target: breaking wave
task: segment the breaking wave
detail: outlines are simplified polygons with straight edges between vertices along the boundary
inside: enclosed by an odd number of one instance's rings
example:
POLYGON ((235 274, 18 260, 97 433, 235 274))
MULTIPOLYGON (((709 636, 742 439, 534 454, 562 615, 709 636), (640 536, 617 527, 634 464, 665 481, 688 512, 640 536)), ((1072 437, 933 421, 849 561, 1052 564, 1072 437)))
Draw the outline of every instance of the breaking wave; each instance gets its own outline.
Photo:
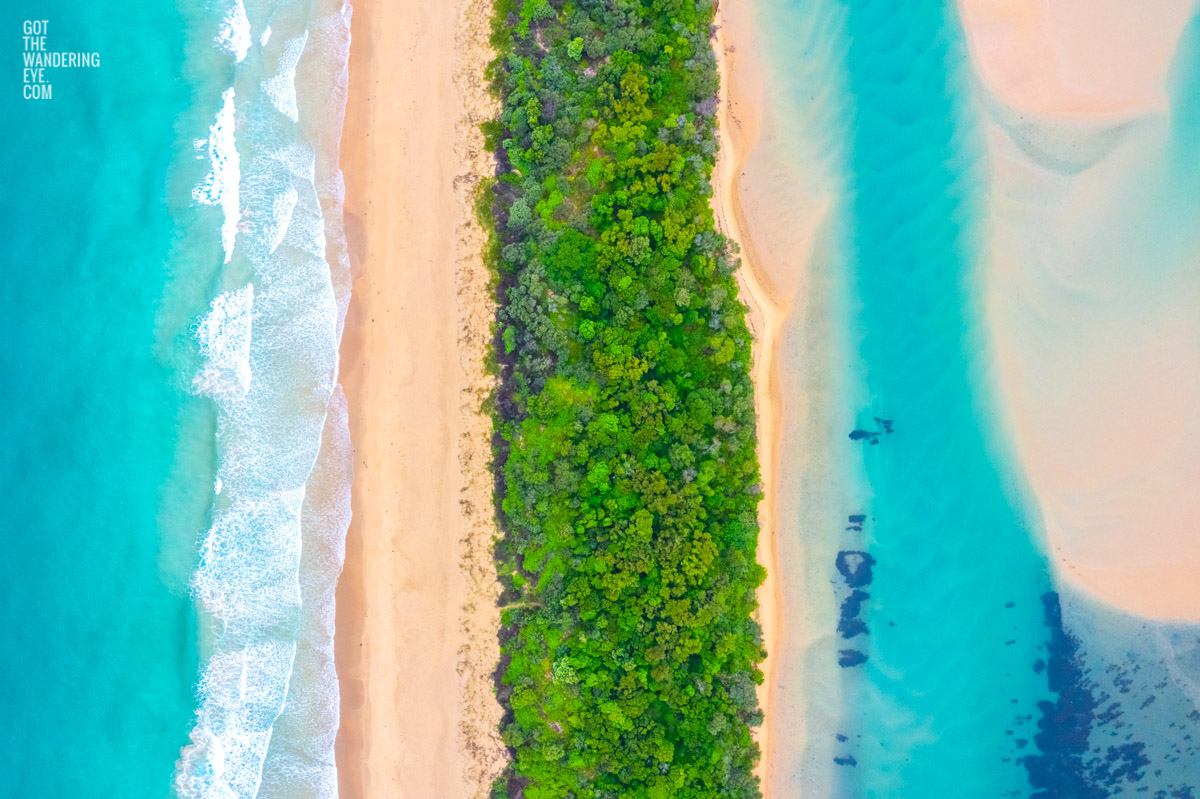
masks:
POLYGON ((199 564, 190 584, 208 631, 194 726, 177 764, 173 788, 180 799, 318 798, 338 795, 333 746, 338 724, 339 694, 333 658, 334 590, 344 557, 344 539, 350 516, 351 455, 345 399, 337 383, 338 351, 349 295, 349 258, 342 225, 343 187, 337 158, 346 93, 351 9, 343 0, 295 0, 275 3, 232 0, 214 15, 216 47, 233 57, 233 85, 223 92, 216 122, 198 146, 212 168, 192 194, 197 202, 222 208, 221 242, 224 253, 221 289, 193 330, 203 362, 194 379, 193 390, 212 398, 217 408, 217 466, 211 526, 201 538, 199 564))
POLYGON ((202 157, 206 154, 210 162, 210 171, 201 183, 193 189, 192 196, 197 202, 220 207, 223 213, 221 236, 226 264, 231 260, 238 228, 240 200, 239 196, 240 166, 235 134, 235 90, 231 87, 223 93, 221 106, 207 138, 196 140, 195 147, 202 157))

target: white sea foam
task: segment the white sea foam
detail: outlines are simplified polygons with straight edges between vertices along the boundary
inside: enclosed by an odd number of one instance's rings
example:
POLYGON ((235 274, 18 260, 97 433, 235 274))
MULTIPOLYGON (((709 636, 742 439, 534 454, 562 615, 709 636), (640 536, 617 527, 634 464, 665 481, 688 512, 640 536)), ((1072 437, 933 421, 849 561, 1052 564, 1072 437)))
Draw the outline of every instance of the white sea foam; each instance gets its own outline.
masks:
MULTIPOLYGON (((259 799, 332 799, 337 796, 337 770, 333 751, 339 722, 339 695, 333 648, 335 617, 334 592, 344 556, 344 535, 350 519, 349 486, 352 475, 352 455, 344 394, 335 386, 328 410, 320 455, 309 481, 303 514, 302 601, 305 609, 287 705, 277 722, 264 767, 259 799)), ((311 35, 297 74, 301 119, 313 120, 310 128, 316 140, 336 144, 340 139, 348 76, 350 7, 339 0, 326 1, 327 12, 310 25, 311 35)), ((307 217, 320 227, 304 227, 304 240, 321 242, 336 305, 336 337, 340 340, 350 290, 349 257, 342 222, 342 182, 335 151, 326 143, 308 171, 307 162, 294 154, 280 162, 300 168, 314 183, 320 212, 307 217)), ((295 221, 289 237, 300 237, 295 221)))
POLYGON ((219 295, 195 330, 204 361, 195 381, 217 403, 217 461, 212 525, 202 539, 192 590, 210 630, 203 675, 198 685, 196 724, 176 766, 175 792, 182 799, 335 799, 337 779, 333 747, 338 724, 338 683, 333 661, 334 593, 343 558, 352 465, 345 400, 337 383, 338 350, 348 296, 348 257, 341 222, 342 188, 337 158, 345 96, 350 10, 341 0, 279 0, 270 17, 277 33, 288 38, 277 61, 248 59, 239 70, 263 70, 263 75, 248 74, 239 104, 241 163, 233 149, 233 89, 203 147, 213 161, 213 172, 195 191, 196 200, 227 208, 233 192, 232 232, 238 235, 238 262, 231 264, 232 236, 226 242, 226 285, 236 285, 250 275, 251 284, 219 295))
MULTIPOLYGON (((339 7, 317 21, 312 27, 309 50, 314 51, 314 57, 306 60, 303 78, 305 86, 320 87, 312 96, 324 98, 325 140, 340 143, 349 82, 348 65, 349 59, 351 6, 340 0, 333 0, 339 7)), ((343 224, 344 178, 337 159, 323 159, 316 165, 315 180, 318 192, 325 207, 325 250, 338 309, 338 336, 340 340, 350 299, 352 281, 349 248, 343 224)))
POLYGON ((287 41, 283 52, 279 58, 276 75, 262 82, 262 88, 277 109, 294 122, 299 120, 295 83, 297 66, 309 37, 306 29, 303 34, 287 41))
POLYGON ((175 780, 175 793, 188 799, 246 799, 257 796, 261 781, 261 765, 272 736, 272 726, 287 692, 287 680, 295 655, 296 643, 269 640, 215 653, 207 666, 199 688, 203 698, 191 736, 191 743, 184 750, 175 780), (262 680, 260 675, 282 675, 282 680, 262 680))
POLYGON ((298 201, 298 194, 294 188, 290 188, 274 198, 272 210, 272 227, 268 237, 271 254, 277 249, 285 237, 293 214, 298 201))
POLYGON ((272 33, 271 25, 267 25, 263 31, 260 37, 259 41, 260 47, 265 47, 269 41, 272 33))
POLYGON ((218 47, 234 56, 235 60, 240 63, 245 59, 251 45, 251 26, 242 0, 234 0, 234 4, 227 10, 221 24, 220 30, 215 40, 218 47))
POLYGON ((339 386, 331 399, 319 458, 310 478, 303 511, 303 540, 300 585, 304 612, 286 706, 277 720, 265 762, 258 799, 327 799, 337 796, 337 772, 332 755, 338 728, 340 705, 333 644, 335 621, 334 593, 345 555, 345 531, 350 521, 350 495, 346 489, 352 477, 352 458, 345 396, 339 386))
POLYGON ((195 146, 201 157, 207 156, 210 162, 211 170, 197 187, 193 189, 192 197, 198 202, 219 207, 223 210, 222 241, 225 263, 231 262, 240 218, 240 163, 235 134, 236 121, 235 90, 231 87, 222 94, 222 105, 206 139, 196 139, 195 146))
POLYGON ((230 506, 219 512, 201 544, 201 561, 193 581, 193 590, 206 612, 223 620, 223 634, 253 634, 269 627, 286 626, 300 608, 298 572, 300 553, 300 513, 305 490, 301 487, 250 499, 235 499, 230 506))
POLYGON ((193 381, 196 391, 215 397, 230 391, 243 395, 248 391, 251 379, 250 348, 254 291, 252 283, 241 288, 220 294, 212 302, 209 313, 197 326, 196 335, 205 363, 193 381))
POLYGON ((315 191, 317 154, 312 147, 298 143, 288 143, 257 153, 248 167, 242 190, 245 207, 243 228, 249 234, 244 238, 247 255, 260 278, 270 280, 278 268, 278 262, 268 257, 283 243, 323 259, 326 254, 325 218, 319 194, 315 191), (305 186, 309 190, 294 192, 289 187, 305 186))

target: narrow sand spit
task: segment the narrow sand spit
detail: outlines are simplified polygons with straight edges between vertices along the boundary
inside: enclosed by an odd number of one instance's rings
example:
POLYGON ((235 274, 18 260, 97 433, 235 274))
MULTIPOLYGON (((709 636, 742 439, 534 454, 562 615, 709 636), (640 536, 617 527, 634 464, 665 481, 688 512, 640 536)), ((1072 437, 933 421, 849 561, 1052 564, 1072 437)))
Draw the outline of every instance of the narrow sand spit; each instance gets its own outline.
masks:
POLYGON ((346 217, 356 273, 343 350, 342 377, 349 398, 355 465, 352 526, 349 530, 346 566, 338 590, 337 663, 342 683, 342 722, 336 749, 342 799, 474 799, 484 797, 507 757, 497 731, 501 711, 491 691, 499 622, 491 551, 494 532, 489 464, 491 424, 479 410, 491 384, 482 367, 494 311, 481 255, 485 235, 474 221, 473 194, 481 178, 495 171, 477 126, 494 112, 483 81, 490 15, 489 4, 463 0, 441 2, 360 0, 355 3, 348 104, 342 161, 347 184, 346 217))
POLYGON ((739 91, 743 82, 757 85, 758 78, 754 65, 738 55, 738 43, 744 43, 744 53, 753 52, 748 43, 750 21, 741 0, 722 0, 718 11, 716 49, 721 79, 720 126, 720 148, 714 176, 714 207, 718 228, 740 245, 743 264, 736 277, 749 311, 748 323, 754 338, 752 377, 756 388, 758 451, 764 495, 759 507, 760 532, 757 561, 767 569, 767 578, 758 591, 759 613, 767 656, 761 667, 765 678, 757 693, 766 721, 755 733, 764 755, 757 770, 766 795, 771 769, 771 712, 776 648, 782 645, 783 625, 779 582, 774 501, 777 493, 777 446, 780 409, 774 349, 785 314, 780 309, 765 275, 760 271, 752 244, 742 233, 743 227, 737 191, 738 179, 745 156, 758 140, 761 126, 761 109, 751 94, 739 91))
POLYGON ((985 292, 999 389, 1021 467, 1038 502, 1057 570, 1069 583, 1124 611, 1159 619, 1200 620, 1200 441, 1200 296, 1197 194, 1174 160, 1169 101, 1171 63, 1195 3, 1187 0, 1132 4, 1109 0, 958 0, 985 109, 990 171, 988 258, 985 292))

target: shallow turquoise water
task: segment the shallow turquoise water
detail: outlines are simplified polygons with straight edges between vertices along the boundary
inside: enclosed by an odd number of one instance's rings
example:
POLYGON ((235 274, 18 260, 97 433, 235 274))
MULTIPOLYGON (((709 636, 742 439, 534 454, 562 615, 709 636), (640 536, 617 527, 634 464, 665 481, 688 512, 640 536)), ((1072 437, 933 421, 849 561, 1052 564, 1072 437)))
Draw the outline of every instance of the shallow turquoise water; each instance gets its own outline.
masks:
POLYGON ((4 685, 0 729, 0 797, 160 797, 168 795, 171 773, 191 722, 197 659, 194 606, 185 589, 196 534, 207 512, 208 498, 190 488, 196 472, 172 482, 181 435, 210 423, 158 340, 158 307, 168 284, 168 263, 178 224, 166 208, 169 174, 179 151, 175 119, 187 109, 192 89, 179 80, 184 40, 179 14, 167 3, 123 7, 119 16, 104 2, 55 1, 4 5, 0 15, 9 66, 0 99, 4 158, 0 158, 0 216, 6 221, 0 301, 0 403, 0 479, 6 487, 0 526, 0 685, 4 685), (51 102, 26 101, 20 97, 20 23, 28 17, 49 20, 48 43, 52 49, 101 51, 102 68, 57 73, 51 102), (192 522, 191 539, 163 537, 163 515, 192 522))
POLYGON ((845 204, 847 293, 852 309, 848 323, 860 342, 850 363, 870 402, 858 412, 858 429, 879 430, 875 417, 890 419, 895 433, 859 442, 850 459, 860 458, 874 498, 865 512, 863 546, 877 560, 867 608, 870 630, 862 650, 870 657, 858 675, 847 669, 852 687, 848 719, 857 732, 849 747, 861 764, 843 777, 859 796, 1025 795, 1026 780, 1014 739, 1031 740, 1037 701, 1050 697, 1044 678, 1031 668, 1046 638, 1040 596, 1049 589, 1045 561, 1035 547, 1016 482, 990 435, 997 424, 987 405, 986 365, 977 284, 982 153, 966 110, 965 53, 953 19, 941 3, 854 2, 846 5, 846 70, 851 102, 845 204))
MULTIPOLYGON (((828 376, 818 396, 831 405, 805 414, 846 426, 829 432, 832 479, 818 496, 837 507, 804 507, 797 535, 808 557, 828 558, 828 582, 805 586, 810 606, 837 609, 811 636, 802 671, 778 675, 782 684, 805 684, 807 751, 777 753, 797 792, 807 796, 878 797, 1034 797, 1038 799, 1093 799, 1124 795, 1191 797, 1200 761, 1193 739, 1200 719, 1200 637, 1194 627, 1149 624, 1076 596, 1053 579, 1044 553, 1040 513, 1011 449, 989 359, 981 293, 987 245, 988 154, 971 81, 971 65, 953 3, 940 0, 766 0, 757 10, 763 41, 771 142, 833 207, 815 262, 816 306, 833 308, 831 363, 798 367, 828 376), (841 518, 835 529, 815 529, 804 521, 841 518)), ((1194 90, 1176 96, 1178 139, 1194 140, 1194 90)), ((1178 170, 1174 190, 1190 193, 1186 170, 1178 170)))
POLYGON ((337 160, 346 75, 349 10, 340 0, 194 0, 114 9, 108 3, 54 0, 0 10, 0 28, 11 32, 10 84, 1 91, 4 157, 0 162, 0 206, 8 236, 0 294, 0 395, 5 405, 0 475, 7 488, 0 529, 0 730, 0 797, 326 797, 336 795, 337 682, 332 660, 333 596, 349 514, 350 467, 345 403, 337 384, 337 352, 349 286, 337 160), (100 68, 51 71, 53 100, 22 99, 22 21, 47 20, 47 50, 99 52, 100 68))

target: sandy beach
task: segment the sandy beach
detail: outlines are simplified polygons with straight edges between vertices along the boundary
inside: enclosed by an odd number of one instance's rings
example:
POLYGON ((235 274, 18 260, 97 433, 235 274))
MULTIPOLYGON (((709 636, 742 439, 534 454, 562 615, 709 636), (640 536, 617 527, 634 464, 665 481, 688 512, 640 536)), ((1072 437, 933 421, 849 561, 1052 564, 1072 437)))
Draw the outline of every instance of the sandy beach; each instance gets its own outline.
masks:
POLYGON ((766 721, 754 734, 764 754, 757 770, 766 796, 770 795, 774 687, 777 648, 781 646, 784 629, 777 546, 775 504, 778 491, 778 451, 780 403, 775 346, 785 316, 767 276, 762 272, 753 243, 744 233, 744 220, 739 198, 739 182, 746 156, 753 149, 761 133, 761 77, 753 60, 752 23, 744 0, 723 0, 718 9, 716 47, 721 81, 720 148, 714 174, 714 208, 718 229, 740 245, 742 265, 737 275, 741 297, 748 309, 747 323, 754 337, 752 377, 756 390, 758 453, 764 492, 759 511, 758 561, 767 571, 767 577, 758 592, 759 614, 767 656, 761 666, 765 678, 757 693, 766 721))
POLYGON ((840 693, 831 647, 836 646, 828 619, 836 615, 826 573, 836 557, 836 541, 822 531, 841 529, 842 507, 836 500, 838 478, 832 466, 834 391, 833 367, 838 352, 831 314, 832 290, 824 253, 831 198, 822 152, 797 154, 794 126, 808 125, 777 93, 783 91, 758 54, 768 44, 764 26, 796 23, 771 17, 772 10, 745 0, 722 0, 717 45, 722 81, 721 147, 714 183, 719 228, 740 243, 743 267, 738 276, 755 340, 753 375, 758 406, 759 457, 765 494, 760 510, 759 557, 769 576, 758 593, 767 655, 759 697, 766 721, 756 734, 764 755, 758 771, 765 797, 820 795, 830 789, 831 737, 809 735, 810 728, 833 723, 840 693))
POLYGON ((1170 111, 1171 65, 1194 4, 1169 0, 1138 8, 1117 2, 960 0, 960 9, 985 110, 991 190, 986 295, 999 389, 1020 465, 1037 500, 1053 559, 1067 583, 1124 611, 1157 619, 1200 620, 1200 535, 1200 498, 1193 488, 1200 475, 1200 321, 1195 313, 1200 294, 1194 266, 1200 259, 1200 242, 1194 234, 1197 203, 1181 186, 1171 155, 1170 111))
POLYGON ((347 186, 346 219, 356 273, 342 356, 342 378, 348 394, 355 459, 352 524, 348 537, 346 568, 339 585, 336 646, 342 696, 342 720, 336 749, 342 798, 466 799, 484 796, 507 756, 496 732, 501 712, 491 690, 499 624, 491 549, 490 421, 478 412, 491 384, 482 367, 493 313, 486 271, 480 259, 484 237, 474 220, 472 201, 479 179, 494 170, 477 125, 493 113, 483 80, 490 7, 466 0, 436 3, 355 1, 349 95, 342 162, 347 186))

